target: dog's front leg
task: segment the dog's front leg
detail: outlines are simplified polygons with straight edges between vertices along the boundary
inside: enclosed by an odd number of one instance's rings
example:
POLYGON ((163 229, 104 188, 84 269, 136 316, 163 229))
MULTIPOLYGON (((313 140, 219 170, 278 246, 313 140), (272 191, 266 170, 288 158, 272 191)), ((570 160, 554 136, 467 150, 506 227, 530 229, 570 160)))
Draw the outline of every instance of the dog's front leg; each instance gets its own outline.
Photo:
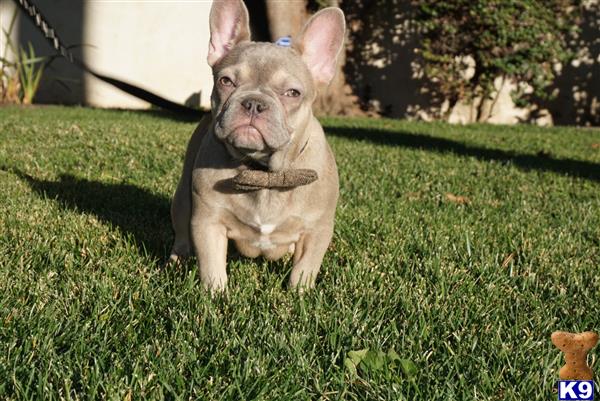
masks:
POLYGON ((226 264, 227 244, 228 240, 226 234, 226 229, 222 224, 206 222, 204 219, 192 218, 191 229, 191 236, 198 262, 201 281, 205 288, 211 291, 211 293, 220 292, 226 290, 227 282, 226 264))
POLYGON ((289 281, 289 287, 293 289, 297 289, 301 291, 313 287, 315 283, 316 277, 319 271, 325 254, 327 250, 333 234, 333 225, 329 225, 325 227, 321 227, 317 230, 304 234, 296 244, 294 252, 294 265, 292 269, 289 281))

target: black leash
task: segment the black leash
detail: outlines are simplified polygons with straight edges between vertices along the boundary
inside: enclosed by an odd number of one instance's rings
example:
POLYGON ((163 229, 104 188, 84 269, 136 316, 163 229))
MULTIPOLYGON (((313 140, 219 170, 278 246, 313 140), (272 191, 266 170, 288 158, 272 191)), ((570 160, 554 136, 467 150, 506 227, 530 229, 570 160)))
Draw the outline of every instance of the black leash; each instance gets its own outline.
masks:
POLYGON ((75 57, 60 39, 55 31, 49 24, 47 20, 37 8, 32 4, 31 0, 14 0, 17 4, 40 30, 51 46, 62 56, 75 65, 97 78, 118 88, 127 93, 163 109, 177 113, 200 118, 207 112, 203 110, 194 109, 168 100, 156 94, 123 81, 98 73, 93 70, 82 61, 75 57))

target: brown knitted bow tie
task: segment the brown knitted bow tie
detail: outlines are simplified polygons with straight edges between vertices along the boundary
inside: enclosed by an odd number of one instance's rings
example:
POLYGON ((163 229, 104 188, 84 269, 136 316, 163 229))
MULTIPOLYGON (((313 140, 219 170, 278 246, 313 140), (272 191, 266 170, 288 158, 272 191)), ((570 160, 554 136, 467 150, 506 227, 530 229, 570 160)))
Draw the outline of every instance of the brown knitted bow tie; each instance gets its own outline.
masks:
POLYGON ((235 189, 243 191, 254 191, 262 189, 288 189, 309 184, 317 180, 318 176, 317 171, 310 169, 288 169, 274 172, 259 170, 244 170, 234 177, 233 181, 235 189))

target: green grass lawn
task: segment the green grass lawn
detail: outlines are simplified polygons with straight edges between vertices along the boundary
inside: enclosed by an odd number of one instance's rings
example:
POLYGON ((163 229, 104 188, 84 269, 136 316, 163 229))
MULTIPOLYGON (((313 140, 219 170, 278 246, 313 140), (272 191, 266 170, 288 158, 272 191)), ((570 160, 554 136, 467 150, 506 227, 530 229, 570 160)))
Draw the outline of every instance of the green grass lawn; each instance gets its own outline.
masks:
MULTIPOLYGON (((156 113, 111 111, 56 107, 0 108, 0 400, 119 399, 246 400, 551 400, 562 357, 549 341, 552 330, 600 330, 600 152, 600 131, 590 129, 445 125, 387 120, 345 119, 323 120, 339 166, 341 190, 334 238, 314 290, 302 297, 284 289, 291 263, 234 258, 229 264, 229 295, 212 299, 202 290, 194 260, 179 268, 162 268, 172 240, 168 206, 179 175, 186 144, 195 124, 156 113)), ((588 358, 600 375, 599 345, 588 358)))

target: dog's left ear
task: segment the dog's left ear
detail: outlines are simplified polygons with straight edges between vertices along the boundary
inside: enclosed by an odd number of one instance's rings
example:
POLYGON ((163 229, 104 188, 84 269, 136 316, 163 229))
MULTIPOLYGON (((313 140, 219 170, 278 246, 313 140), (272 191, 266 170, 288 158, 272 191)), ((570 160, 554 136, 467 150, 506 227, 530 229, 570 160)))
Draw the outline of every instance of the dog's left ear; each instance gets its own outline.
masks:
POLYGON ((336 72, 337 58, 343 46, 345 35, 345 21, 343 12, 338 8, 334 7, 330 7, 317 12, 305 25, 294 44, 294 46, 302 55, 302 57, 312 74, 316 82, 324 84, 328 84, 333 78, 336 72))

